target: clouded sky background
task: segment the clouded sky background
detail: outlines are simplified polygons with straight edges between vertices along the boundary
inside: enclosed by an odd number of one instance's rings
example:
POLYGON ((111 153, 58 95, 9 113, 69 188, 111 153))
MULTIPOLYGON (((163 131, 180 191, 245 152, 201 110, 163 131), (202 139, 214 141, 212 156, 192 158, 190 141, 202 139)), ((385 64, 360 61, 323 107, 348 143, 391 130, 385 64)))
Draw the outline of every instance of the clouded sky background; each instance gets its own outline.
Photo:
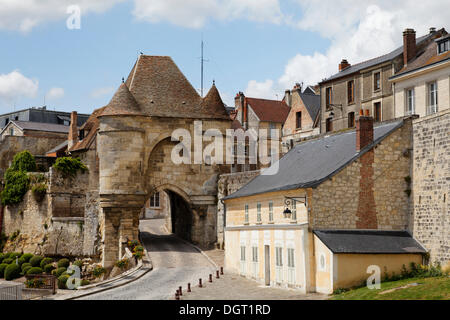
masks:
POLYGON ((251 96, 275 99, 281 99, 285 89, 292 88, 295 82, 313 84, 337 72, 338 64, 343 57, 353 64, 387 53, 402 44, 402 31, 406 28, 415 28, 418 36, 427 33, 430 27, 450 29, 450 2, 446 0, 415 1, 407 0, 375 0, 371 1, 349 0, 114 0, 0 0, 0 113, 46 104, 51 109, 89 113, 107 104, 123 78, 128 75, 139 53, 171 56, 195 88, 200 89, 200 44, 203 36, 205 46, 205 86, 208 91, 214 78, 225 103, 232 105, 234 95, 240 90, 251 96), (67 7, 75 3, 81 7, 81 30, 71 30, 66 27, 67 7))

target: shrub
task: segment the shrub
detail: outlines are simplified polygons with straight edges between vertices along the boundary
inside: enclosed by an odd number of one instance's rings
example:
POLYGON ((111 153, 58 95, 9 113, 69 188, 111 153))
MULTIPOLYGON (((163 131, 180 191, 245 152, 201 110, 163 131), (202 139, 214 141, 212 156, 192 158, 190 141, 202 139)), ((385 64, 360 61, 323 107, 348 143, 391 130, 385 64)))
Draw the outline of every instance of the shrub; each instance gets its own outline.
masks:
POLYGON ((25 253, 20 257, 22 258, 26 261, 24 262, 29 262, 30 260, 33 256, 33 254, 29 253, 25 253))
POLYGON ((26 274, 29 275, 33 275, 42 274, 43 272, 43 270, 39 267, 33 267, 29 269, 26 274))
POLYGON ((94 268, 93 273, 94 277, 97 278, 101 277, 102 275, 106 273, 106 269, 102 267, 98 266, 99 267, 94 268))
POLYGON ((143 257, 143 252, 137 251, 138 252, 134 252, 133 255, 136 259, 141 260, 143 257))
POLYGON ((62 275, 58 277, 58 288, 61 289, 65 289, 67 288, 66 285, 68 278, 69 280, 69 275, 62 275))
POLYGON ((58 264, 58 268, 64 267, 65 268, 69 267, 70 263, 69 259, 65 258, 63 258, 59 260, 57 266, 58 264))
POLYGON ((0 278, 4 278, 4 274, 5 270, 8 265, 9 264, 3 263, 1 264, 0 265, 0 278))
POLYGON ((61 172, 64 177, 72 177, 76 176, 77 172, 80 171, 83 173, 89 170, 88 169, 84 164, 83 164, 79 158, 63 157, 59 157, 61 158, 58 158, 53 166, 57 171, 61 172))
POLYGON ((44 198, 46 194, 47 190, 47 185, 42 183, 41 183, 34 185, 32 188, 32 192, 34 197, 37 202, 41 202, 44 198))
POLYGON ((49 264, 53 263, 53 259, 51 258, 47 258, 49 257, 42 259, 40 263, 40 266, 43 270, 45 266, 49 264))
POLYGON ((30 265, 27 266, 23 268, 21 273, 22 275, 26 275, 28 271, 32 268, 34 268, 30 265))
POLYGON ((32 267, 30 263, 26 262, 28 263, 23 263, 21 267, 22 271, 25 270, 23 269, 29 266, 32 267))
POLYGON ((36 164, 34 156, 27 150, 24 150, 24 151, 17 153, 14 157, 11 165, 10 168, 15 171, 33 172, 36 171, 36 164))
POLYGON ((140 246, 136 246, 133 251, 136 252, 143 252, 144 250, 143 246, 139 245, 140 246))
POLYGON ((73 265, 77 266, 81 269, 83 265, 83 262, 80 260, 75 260, 77 261, 73 262, 73 265))
POLYGON ((5 254, 1 253, 0 254, 0 262, 1 264, 4 258, 5 254))
POLYGON ((14 260, 10 258, 6 258, 8 259, 4 259, 3 262, 4 264, 8 264, 8 265, 12 263, 13 263, 14 260))
POLYGON ((51 274, 51 272, 55 269, 57 269, 52 265, 54 264, 49 264, 45 265, 43 269, 46 274, 51 274))
POLYGON ((6 259, 10 257, 11 253, 3 253, 3 259, 6 259))
POLYGON ((90 281, 85 279, 82 279, 81 282, 81 286, 86 286, 90 284, 90 281))
POLYGON ((10 281, 20 277, 20 274, 21 270, 19 266, 15 264, 9 264, 6 268, 4 272, 4 274, 5 280, 10 281))
POLYGON ((25 171, 14 171, 9 168, 5 174, 5 185, 4 189, 1 193, 1 200, 3 205, 12 205, 20 203, 23 199, 24 196, 28 190, 29 186, 29 178, 25 171))
POLYGON ((67 269, 64 267, 59 267, 61 268, 56 268, 58 269, 54 270, 56 278, 57 277, 61 276, 64 272, 66 272, 67 269))
POLYGON ((19 266, 21 266, 25 263, 26 263, 25 259, 24 259, 21 257, 20 257, 17 262, 19 266))
POLYGON ((10 253, 9 259, 10 258, 15 260, 17 257, 21 257, 22 255, 22 254, 17 252, 12 252, 14 253, 10 253))
POLYGON ((29 262, 30 262, 31 266, 36 267, 40 266, 41 261, 44 259, 42 256, 40 256, 36 255, 31 258, 29 262))
POLYGON ((116 262, 116 266, 123 270, 123 269, 127 268, 128 264, 129 264, 129 260, 127 258, 123 258, 125 259, 122 259, 116 262))
POLYGON ((44 280, 42 279, 30 279, 25 282, 26 287, 29 288, 42 288, 45 284, 44 280))
MULTIPOLYGON (((4 250, 3 249, 6 243, 8 238, 7 237, 5 234, 6 233, 0 232, 0 252, 4 250)), ((1 194, 0 193, 0 198, 1 198, 1 194)), ((0 200, 1 202, 1 199, 0 200)))

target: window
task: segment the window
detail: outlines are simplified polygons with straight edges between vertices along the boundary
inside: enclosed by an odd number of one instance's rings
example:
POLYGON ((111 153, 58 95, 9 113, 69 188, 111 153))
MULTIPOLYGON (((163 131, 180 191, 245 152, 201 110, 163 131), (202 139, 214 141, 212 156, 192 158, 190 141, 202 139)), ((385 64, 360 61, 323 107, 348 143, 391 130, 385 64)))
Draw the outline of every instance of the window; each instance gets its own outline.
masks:
POLYGON ((257 203, 257 222, 261 222, 261 203, 257 203))
POLYGON ((241 251, 241 256, 240 260, 242 261, 246 261, 246 247, 244 246, 242 246, 240 247, 241 251))
POLYGON ((249 221, 249 208, 247 203, 245 206, 245 223, 248 223, 249 221))
POLYGON ((10 128, 10 135, 13 136, 14 136, 14 128, 10 128))
POLYGON ((85 135, 85 130, 80 130, 79 133, 79 139, 80 141, 84 139, 85 135))
POLYGON ((67 120, 64 120, 63 125, 65 126, 69 126, 70 124, 71 123, 67 120))
POLYGON ((332 87, 328 87, 327 89, 326 87, 326 108, 329 109, 331 108, 332 100, 332 87))
POLYGON ((405 111, 406 115, 410 115, 414 114, 415 110, 415 98, 414 89, 410 89, 406 90, 406 109, 405 111))
POLYGON ((374 72, 374 91, 376 91, 380 89, 381 87, 381 74, 380 72, 376 72, 375 74, 374 72))
POLYGON ((326 258, 324 254, 322 252, 319 257, 319 270, 322 271, 326 271, 326 258))
POLYGON ((354 103, 354 80, 347 82, 347 90, 348 104, 350 104, 354 103))
POLYGON ((301 129, 302 127, 302 113, 300 112, 296 112, 296 127, 297 129, 301 129))
POLYGON ((327 118, 326 121, 326 132, 331 132, 333 129, 332 122, 332 118, 327 118))
POLYGON ((292 202, 292 220, 294 220, 294 222, 297 218, 296 203, 296 202, 294 199, 292 202))
POLYGON ((275 130, 276 128, 276 126, 274 122, 270 122, 269 125, 269 129, 271 130, 275 130))
POLYGON ((375 122, 380 122, 382 120, 381 109, 381 104, 382 103, 378 102, 374 104, 374 112, 375 122))
POLYGON ((254 246, 252 248, 252 262, 258 262, 258 247, 254 246))
POLYGON ((287 249, 288 257, 288 267, 293 268, 295 267, 294 256, 294 248, 289 248, 287 249))
POLYGON ((438 54, 441 54, 446 52, 450 50, 450 39, 448 39, 442 42, 438 43, 438 54))
POLYGON ((428 85, 429 102, 428 111, 427 115, 428 114, 432 114, 437 112, 438 110, 438 100, 437 83, 435 82, 433 82, 428 85))
POLYGON ((160 206, 160 196, 159 192, 157 192, 153 194, 150 199, 150 207, 153 208, 159 208, 160 206))
POLYGON ((282 247, 277 247, 275 248, 276 250, 276 266, 280 267, 283 266, 282 255, 282 247))
POLYGON ((353 128, 355 125, 355 114, 354 112, 350 112, 349 114, 348 112, 348 128, 353 128))
POLYGON ((269 202, 269 221, 272 222, 273 220, 273 202, 271 202, 273 201, 269 202))

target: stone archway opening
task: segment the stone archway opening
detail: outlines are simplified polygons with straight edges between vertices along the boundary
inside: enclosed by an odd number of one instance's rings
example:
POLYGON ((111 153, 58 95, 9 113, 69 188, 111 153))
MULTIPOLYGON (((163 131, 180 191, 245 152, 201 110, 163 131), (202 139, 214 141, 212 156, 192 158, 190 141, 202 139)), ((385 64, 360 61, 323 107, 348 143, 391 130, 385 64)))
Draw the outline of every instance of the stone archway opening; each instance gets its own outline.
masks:
POLYGON ((170 190, 164 191, 168 194, 169 198, 170 209, 169 210, 170 214, 168 215, 167 228, 170 232, 187 241, 192 242, 192 237, 193 215, 192 210, 188 202, 181 196, 177 193, 170 190))

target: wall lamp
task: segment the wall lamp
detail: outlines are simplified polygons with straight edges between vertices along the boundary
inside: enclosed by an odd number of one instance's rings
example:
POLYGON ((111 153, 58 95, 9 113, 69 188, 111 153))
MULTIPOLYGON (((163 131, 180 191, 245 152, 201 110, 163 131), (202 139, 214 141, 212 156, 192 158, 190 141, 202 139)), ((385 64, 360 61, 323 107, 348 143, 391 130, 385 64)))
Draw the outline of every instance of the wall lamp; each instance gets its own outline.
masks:
POLYGON ((284 203, 286 207, 286 208, 283 212, 285 218, 291 218, 292 212, 289 208, 294 201, 296 202, 294 203, 303 203, 307 208, 307 196, 301 197, 286 197, 285 195, 284 203))

